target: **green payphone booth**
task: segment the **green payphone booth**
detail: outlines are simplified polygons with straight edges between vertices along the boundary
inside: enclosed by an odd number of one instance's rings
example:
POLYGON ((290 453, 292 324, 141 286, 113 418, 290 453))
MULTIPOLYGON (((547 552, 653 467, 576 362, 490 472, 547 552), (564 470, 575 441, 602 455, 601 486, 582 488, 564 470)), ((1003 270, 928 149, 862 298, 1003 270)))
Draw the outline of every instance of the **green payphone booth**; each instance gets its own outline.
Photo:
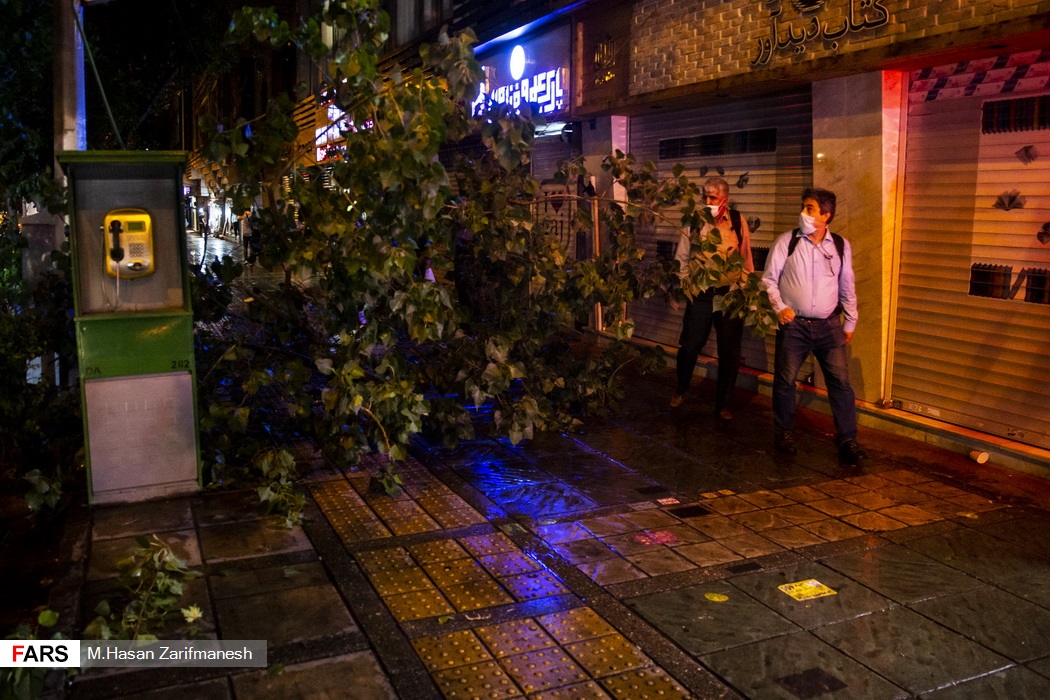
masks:
POLYGON ((138 501, 194 491, 201 486, 192 316, 182 201, 182 177, 186 155, 181 152, 106 152, 78 151, 58 155, 70 185, 72 204, 70 237, 74 287, 75 321, 91 503, 138 501))

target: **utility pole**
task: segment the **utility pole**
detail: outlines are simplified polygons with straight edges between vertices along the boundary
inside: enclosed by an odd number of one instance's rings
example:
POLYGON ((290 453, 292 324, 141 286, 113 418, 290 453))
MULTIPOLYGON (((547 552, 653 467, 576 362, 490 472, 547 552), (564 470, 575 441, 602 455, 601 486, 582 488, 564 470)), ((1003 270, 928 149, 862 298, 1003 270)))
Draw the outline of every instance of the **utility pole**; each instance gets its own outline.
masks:
POLYGON ((73 150, 86 150, 86 109, 85 94, 84 49, 77 27, 77 18, 82 16, 81 0, 53 0, 54 22, 54 134, 55 152, 73 150))

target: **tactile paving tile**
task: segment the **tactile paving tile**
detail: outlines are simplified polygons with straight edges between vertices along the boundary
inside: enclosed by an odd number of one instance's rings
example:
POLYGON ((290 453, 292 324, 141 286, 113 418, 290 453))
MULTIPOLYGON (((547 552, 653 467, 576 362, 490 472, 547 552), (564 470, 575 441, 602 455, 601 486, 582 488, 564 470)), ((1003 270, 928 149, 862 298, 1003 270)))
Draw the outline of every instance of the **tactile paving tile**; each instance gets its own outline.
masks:
POLYGON ((440 636, 419 638, 412 641, 412 645, 427 668, 431 672, 487 661, 493 657, 472 630, 463 630, 440 636))
POLYGON ((592 609, 585 607, 581 607, 570 610, 540 616, 536 618, 544 627, 559 643, 564 645, 583 640, 607 635, 617 632, 613 627, 592 609))
POLYGON ((616 698, 622 698, 626 700, 646 700, 652 698, 659 698, 663 700, 671 698, 691 699, 695 697, 662 670, 654 668, 646 668, 601 679, 602 685, 616 698))
POLYGON ((388 538, 392 537, 392 533, 379 521, 359 523, 346 521, 330 518, 330 522, 337 535, 347 544, 388 538))
POLYGON ((491 534, 480 535, 463 538, 460 541, 473 556, 478 557, 486 556, 498 553, 514 551, 520 551, 517 547, 507 536, 500 532, 490 533, 491 534))
POLYGON ((476 633, 497 658, 504 657, 556 646, 556 642, 535 619, 524 619, 476 629, 476 633))
POLYGON ((500 663, 514 680, 528 693, 535 692, 588 680, 587 673, 560 648, 554 647, 502 658, 500 663))
POLYGON ((370 579, 378 592, 382 597, 432 588, 432 584, 422 569, 415 568, 369 573, 370 579))
POLYGON ((496 698, 523 697, 522 693, 509 676, 496 662, 491 661, 457 667, 431 674, 444 698, 496 698))
POLYGON ((355 555, 362 568, 369 574, 417 567, 415 563, 407 550, 401 547, 391 547, 389 548, 379 549, 359 552, 355 555))
POLYGON ((591 680, 585 682, 534 693, 529 695, 529 700, 606 700, 612 697, 595 681, 591 680))
POLYGON ((424 513, 418 516, 400 519, 390 519, 386 521, 387 526, 398 536, 435 531, 441 528, 430 516, 424 513))
POLYGON ((459 543, 452 539, 443 539, 407 546, 414 558, 422 564, 465 558, 470 556, 459 543))
POLYGON ((516 575, 535 571, 541 568, 540 564, 535 560, 521 552, 506 552, 479 558, 479 562, 488 570, 498 577, 516 575))
POLYGON ((387 500, 378 500, 370 504, 374 511, 385 520, 398 519, 406 519, 426 515, 425 511, 417 504, 411 500, 387 500))
POLYGON ((312 495, 319 501, 323 500, 334 506, 339 505, 350 508, 362 508, 367 506, 363 500, 347 481, 343 480, 321 482, 311 488, 312 495))
POLYGON ((519 575, 501 578, 500 582, 520 601, 530 600, 564 594, 568 591, 562 583, 550 573, 543 571, 539 571, 519 575))
POLYGON ((383 599, 396 620, 400 622, 452 614, 455 612, 449 603, 435 587, 422 590, 414 591, 402 594, 388 596, 383 599))
POLYGON ((432 516, 442 527, 450 529, 475 525, 487 522, 485 516, 479 513, 471 507, 457 509, 441 510, 432 512, 432 516))
POLYGON ((466 558, 424 564, 423 568, 440 588, 447 586, 456 585, 474 581, 491 580, 491 577, 485 569, 473 559, 466 558))
POLYGON ((472 581, 468 583, 444 587, 440 589, 458 611, 468 611, 514 603, 514 599, 492 579, 485 581, 472 581))
POLYGON ((565 645, 565 650, 595 678, 599 678, 651 665, 651 660, 619 633, 565 645))

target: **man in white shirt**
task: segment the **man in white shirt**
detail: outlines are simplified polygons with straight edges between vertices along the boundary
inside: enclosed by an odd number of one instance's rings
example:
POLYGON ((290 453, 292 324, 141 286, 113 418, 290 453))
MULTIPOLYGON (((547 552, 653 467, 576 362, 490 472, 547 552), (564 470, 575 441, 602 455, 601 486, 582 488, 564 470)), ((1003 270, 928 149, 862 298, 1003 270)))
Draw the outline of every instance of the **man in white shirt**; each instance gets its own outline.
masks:
POLYGON ((798 451, 795 437, 796 381, 802 363, 811 352, 821 367, 836 428, 836 442, 842 462, 856 465, 868 457, 857 441, 856 397, 849 381, 847 345, 851 342, 857 323, 857 301, 851 247, 845 239, 830 232, 828 226, 835 215, 836 197, 830 190, 808 188, 803 192, 799 228, 778 236, 770 250, 763 276, 763 281, 780 322, 776 340, 773 406, 776 448, 791 455, 798 451))

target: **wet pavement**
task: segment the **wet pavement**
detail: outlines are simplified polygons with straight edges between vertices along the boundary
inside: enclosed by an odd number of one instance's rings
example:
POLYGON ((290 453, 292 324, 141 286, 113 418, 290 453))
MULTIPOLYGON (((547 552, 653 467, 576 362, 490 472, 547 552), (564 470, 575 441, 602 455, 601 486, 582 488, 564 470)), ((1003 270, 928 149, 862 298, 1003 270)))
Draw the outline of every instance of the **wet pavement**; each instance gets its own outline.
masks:
POLYGON ((269 640, 270 669, 94 670, 68 682, 65 697, 222 698, 668 698, 1050 698, 1050 481, 984 465, 931 445, 862 427, 860 438, 872 457, 861 469, 838 465, 829 417, 801 409, 799 454, 788 458, 773 451, 768 398, 739 391, 733 424, 712 418, 713 385, 705 380, 680 409, 666 408, 674 380, 669 372, 633 382, 622 414, 588 420, 578 435, 545 434, 519 447, 483 437, 452 450, 421 442, 404 470, 405 492, 397 498, 369 493, 367 470, 345 473, 330 468, 307 446, 296 447, 310 497, 305 525, 289 530, 256 510, 254 493, 209 493, 157 503, 94 508, 84 519, 83 565, 62 583, 66 619, 88 620, 95 601, 114 585, 114 561, 137 534, 158 533, 203 575, 185 597, 205 609, 202 637, 269 640))

